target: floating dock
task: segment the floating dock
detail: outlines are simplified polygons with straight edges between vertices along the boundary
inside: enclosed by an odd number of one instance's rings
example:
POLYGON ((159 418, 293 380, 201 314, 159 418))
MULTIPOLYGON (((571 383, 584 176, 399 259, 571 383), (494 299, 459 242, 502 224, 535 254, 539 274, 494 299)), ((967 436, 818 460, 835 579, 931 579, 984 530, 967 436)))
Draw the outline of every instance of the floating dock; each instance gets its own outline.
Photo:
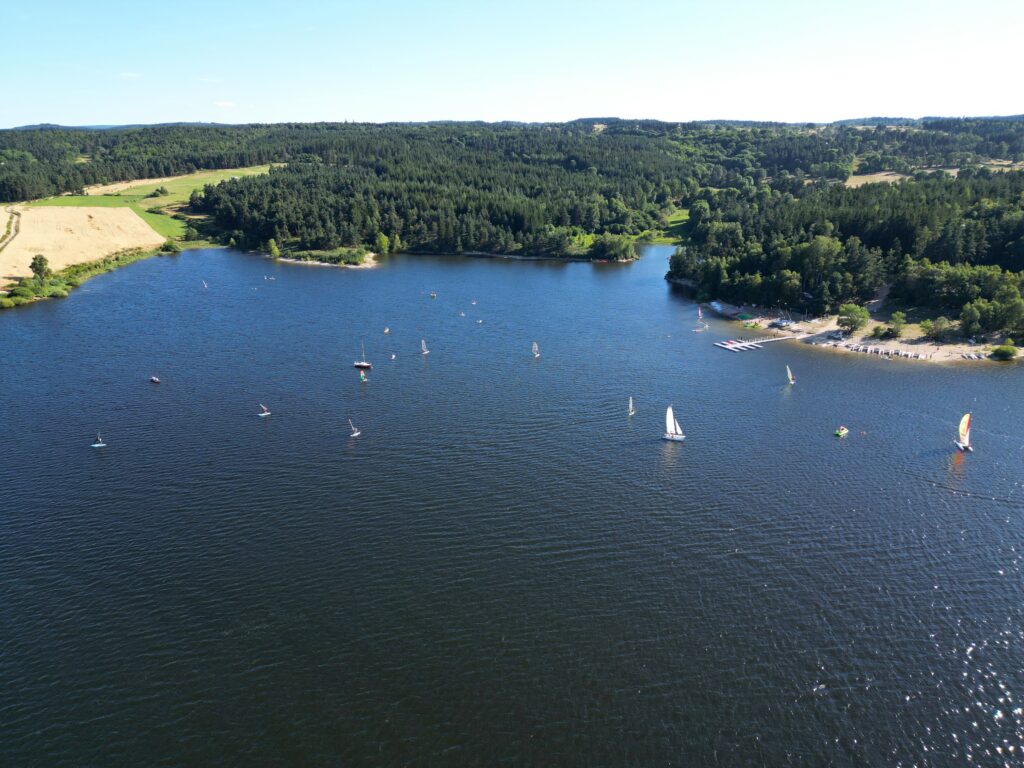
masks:
POLYGON ((803 334, 794 336, 765 337, 753 339, 743 339, 714 342, 714 345, 722 349, 734 352, 740 352, 763 348, 763 345, 768 343, 804 339, 809 337, 813 334, 803 334))

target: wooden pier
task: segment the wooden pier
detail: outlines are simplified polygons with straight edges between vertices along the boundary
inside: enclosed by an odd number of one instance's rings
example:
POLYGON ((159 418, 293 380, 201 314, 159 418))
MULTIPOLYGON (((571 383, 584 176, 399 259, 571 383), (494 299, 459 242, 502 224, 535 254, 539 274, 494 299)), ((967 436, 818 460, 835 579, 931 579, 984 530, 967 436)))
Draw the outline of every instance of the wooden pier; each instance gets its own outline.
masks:
POLYGON ((800 334, 802 335, 790 336, 766 337, 751 339, 743 339, 714 342, 714 345, 722 349, 734 352, 739 352, 757 349, 761 349, 764 344, 789 340, 798 340, 810 337, 813 334, 800 334))

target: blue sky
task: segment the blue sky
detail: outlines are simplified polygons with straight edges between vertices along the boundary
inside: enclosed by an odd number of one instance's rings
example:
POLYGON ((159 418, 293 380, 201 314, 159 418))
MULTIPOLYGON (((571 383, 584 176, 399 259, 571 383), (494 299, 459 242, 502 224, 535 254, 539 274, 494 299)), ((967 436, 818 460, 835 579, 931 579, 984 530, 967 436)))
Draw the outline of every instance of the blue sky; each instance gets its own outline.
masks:
POLYGON ((175 2, 30 0, 5 5, 0 60, 5 76, 0 94, 0 127, 47 122, 75 125, 171 122, 392 121, 455 119, 557 121, 590 116, 646 117, 671 120, 723 118, 822 122, 860 116, 984 115, 1024 113, 1019 80, 1024 34, 1024 3, 1019 0, 903 0, 817 1, 563 0, 500 2, 453 0, 381 0, 374 2, 291 0, 179 0, 175 2))

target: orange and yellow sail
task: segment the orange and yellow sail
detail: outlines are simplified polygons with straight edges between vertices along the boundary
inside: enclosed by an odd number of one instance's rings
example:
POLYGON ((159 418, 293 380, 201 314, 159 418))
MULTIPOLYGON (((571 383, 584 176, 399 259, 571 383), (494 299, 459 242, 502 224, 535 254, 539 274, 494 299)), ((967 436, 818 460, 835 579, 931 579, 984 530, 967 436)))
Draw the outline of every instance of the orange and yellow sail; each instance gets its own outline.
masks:
POLYGON ((965 445, 969 445, 970 441, 970 430, 971 414, 966 412, 962 418, 959 425, 959 442, 965 445))

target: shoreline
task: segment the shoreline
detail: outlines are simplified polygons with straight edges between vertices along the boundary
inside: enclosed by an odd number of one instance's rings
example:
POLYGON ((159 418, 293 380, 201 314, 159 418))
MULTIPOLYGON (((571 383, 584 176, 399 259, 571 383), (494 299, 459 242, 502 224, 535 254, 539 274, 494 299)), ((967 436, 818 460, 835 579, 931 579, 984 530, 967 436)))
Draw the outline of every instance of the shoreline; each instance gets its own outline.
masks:
MULTIPOLYGON (((758 327, 744 326, 749 335, 756 334, 782 338, 793 338, 793 334, 810 334, 799 340, 801 344, 834 353, 864 354, 890 360, 905 360, 941 364, 970 363, 1003 363, 989 357, 988 352, 995 344, 972 344, 968 342, 937 342, 921 337, 913 339, 880 339, 871 337, 870 332, 862 329, 838 341, 827 337, 838 330, 835 315, 799 320, 785 330, 766 327, 781 314, 754 307, 741 307, 717 300, 702 304, 722 319, 740 323, 757 323, 758 327), (967 355, 980 355, 981 359, 964 357, 967 355), (750 319, 737 317, 744 314, 750 315, 750 319)), ((671 284, 686 285, 670 279, 671 284)))
POLYGON ((265 253, 265 257, 272 260, 285 263, 314 266, 333 267, 352 269, 370 269, 379 266, 377 259, 377 254, 370 252, 364 255, 362 262, 358 264, 351 264, 343 262, 329 262, 289 258, 283 256, 276 258, 265 253))

